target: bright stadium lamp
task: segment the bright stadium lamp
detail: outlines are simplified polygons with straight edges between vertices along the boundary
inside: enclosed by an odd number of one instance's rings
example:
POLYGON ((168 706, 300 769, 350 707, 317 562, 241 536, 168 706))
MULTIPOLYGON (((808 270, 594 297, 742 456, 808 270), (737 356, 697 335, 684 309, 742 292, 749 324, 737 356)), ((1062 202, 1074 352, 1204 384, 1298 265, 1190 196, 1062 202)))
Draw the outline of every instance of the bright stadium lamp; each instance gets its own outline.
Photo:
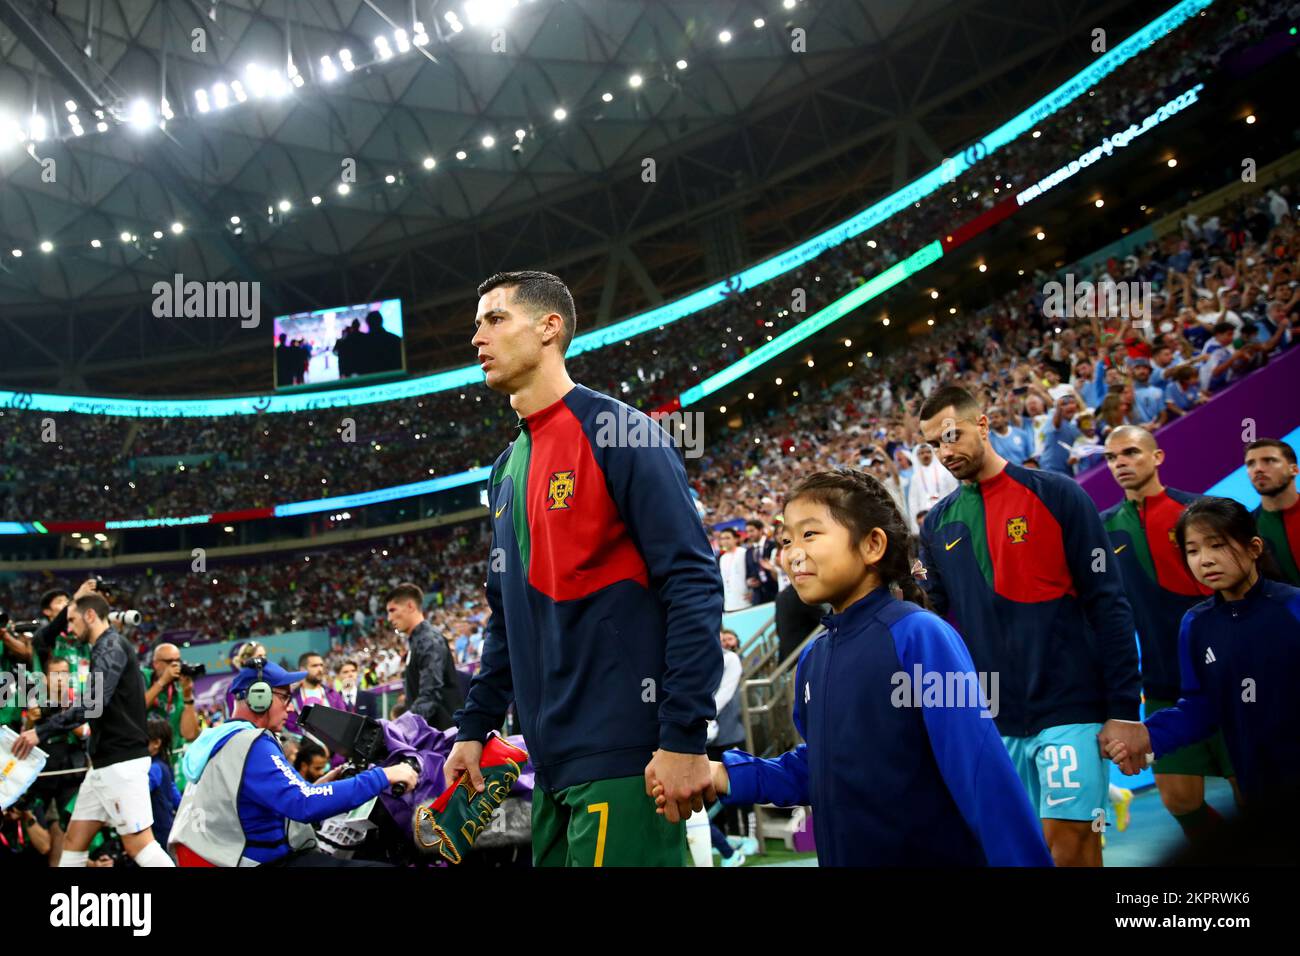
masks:
POLYGON ((212 99, 214 104, 218 110, 223 110, 229 105, 230 97, 230 92, 228 87, 223 83, 216 83, 212 89, 212 99))
POLYGON ((142 98, 138 98, 131 103, 129 115, 129 120, 132 126, 139 131, 144 131, 157 124, 149 103, 142 98))
POLYGON ((334 65, 332 58, 328 55, 324 55, 320 58, 321 68, 321 76, 324 81, 329 82, 337 78, 338 73, 337 69, 334 65))

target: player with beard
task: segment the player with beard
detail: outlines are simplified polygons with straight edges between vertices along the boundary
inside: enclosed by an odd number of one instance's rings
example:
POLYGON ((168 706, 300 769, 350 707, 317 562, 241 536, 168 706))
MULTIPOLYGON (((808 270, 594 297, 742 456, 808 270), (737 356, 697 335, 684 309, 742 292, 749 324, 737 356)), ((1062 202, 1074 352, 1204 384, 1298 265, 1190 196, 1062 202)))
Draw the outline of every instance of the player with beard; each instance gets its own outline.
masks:
POLYGON ((1261 498, 1261 504, 1253 513, 1260 537, 1264 540, 1287 583, 1300 586, 1300 494, 1297 490, 1296 477, 1299 472, 1295 450, 1286 442, 1268 438, 1255 441, 1247 447, 1245 462, 1249 479, 1261 498))
POLYGON ((950 385, 931 394, 920 411, 922 434, 938 451, 939 460, 962 484, 932 508, 921 530, 921 578, 937 613, 951 614, 980 673, 998 674, 1001 688, 997 727, 1043 824, 1044 835, 1057 865, 1101 865, 1100 830, 1093 827, 1108 803, 1108 774, 1098 743, 1099 733, 1137 745, 1132 716, 1139 711, 1140 686, 1134 623, 1116 561, 1108 561, 1109 541, 1091 499, 1071 478, 1009 464, 989 444, 989 421, 968 391, 950 385))
MULTIPOLYGON (((1124 425, 1112 430, 1105 443, 1105 458, 1112 475, 1125 492, 1125 500, 1101 513, 1120 567, 1126 594, 1133 611, 1141 649, 1141 667, 1146 717, 1176 704, 1181 688, 1178 637, 1184 614, 1212 593, 1196 581, 1177 545, 1175 529, 1179 519, 1196 495, 1163 486, 1158 471, 1166 456, 1153 435, 1144 428, 1124 425)), ((1222 824, 1221 816, 1205 801, 1205 776, 1227 777, 1236 789, 1236 780, 1221 732, 1206 739, 1163 756, 1154 766, 1156 785, 1166 809, 1173 815, 1189 839, 1197 840, 1222 824)))

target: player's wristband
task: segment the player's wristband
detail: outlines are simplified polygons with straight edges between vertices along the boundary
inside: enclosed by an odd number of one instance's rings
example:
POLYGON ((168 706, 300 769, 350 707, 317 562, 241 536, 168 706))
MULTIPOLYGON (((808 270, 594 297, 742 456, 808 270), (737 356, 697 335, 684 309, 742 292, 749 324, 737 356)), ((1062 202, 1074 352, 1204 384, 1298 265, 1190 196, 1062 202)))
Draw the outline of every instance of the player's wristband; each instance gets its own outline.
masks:
POLYGON ((485 786, 481 793, 475 790, 468 774, 464 773, 434 801, 416 808, 414 816, 414 836, 416 845, 423 851, 438 854, 450 863, 460 863, 482 832, 490 823, 493 814, 510 792, 528 759, 527 753, 494 734, 487 743, 479 763, 485 786))

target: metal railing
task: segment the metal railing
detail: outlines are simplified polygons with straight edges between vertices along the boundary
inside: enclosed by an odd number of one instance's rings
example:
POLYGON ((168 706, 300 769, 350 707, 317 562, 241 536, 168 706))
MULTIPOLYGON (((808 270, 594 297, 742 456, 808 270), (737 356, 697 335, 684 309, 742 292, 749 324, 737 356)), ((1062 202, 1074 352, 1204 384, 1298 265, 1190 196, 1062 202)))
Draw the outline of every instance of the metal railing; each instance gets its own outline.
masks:
MULTIPOLYGON (((744 725, 747 751, 755 756, 773 757, 794 748, 800 740, 793 722, 796 667, 803 650, 823 630, 819 624, 785 659, 779 659, 779 644, 773 619, 750 644, 744 662, 741 687, 742 720, 744 725)), ((766 852, 764 833, 764 807, 755 804, 753 810, 759 854, 766 852)))

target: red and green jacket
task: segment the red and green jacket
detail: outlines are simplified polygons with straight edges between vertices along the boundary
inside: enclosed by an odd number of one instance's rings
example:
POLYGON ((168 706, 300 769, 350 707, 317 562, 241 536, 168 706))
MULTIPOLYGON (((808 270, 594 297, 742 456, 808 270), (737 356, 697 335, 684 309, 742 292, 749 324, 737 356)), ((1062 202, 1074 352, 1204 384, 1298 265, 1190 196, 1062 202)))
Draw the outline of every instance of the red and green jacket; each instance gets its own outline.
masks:
POLYGON ((486 592, 491 610, 478 671, 471 683, 464 708, 456 716, 460 740, 482 740, 501 724, 513 699, 539 785, 551 792, 585 782, 642 774, 655 749, 704 754, 707 722, 715 717, 714 694, 723 674, 719 635, 724 594, 714 555, 691 498, 684 466, 663 429, 647 415, 578 384, 559 401, 521 421, 519 435, 495 463, 488 485, 493 533, 486 592))
POLYGON ((1101 516, 1120 567, 1126 594, 1132 609, 1140 643, 1142 684, 1148 696, 1176 702, 1182 685, 1178 653, 1178 637, 1184 614, 1212 593, 1196 581, 1175 541, 1174 528, 1184 509, 1198 496, 1175 489, 1167 489, 1136 502, 1127 499, 1103 512, 1101 516))
POLYGON ((932 508, 921 528, 921 559, 928 573, 922 583, 938 613, 950 615, 966 642, 978 671, 999 674, 1001 701, 996 723, 1003 736, 1029 736, 1056 725, 1139 719, 1140 682, 1133 616, 1102 522, 1089 496, 1069 477, 1009 464, 999 474, 981 483, 964 483, 932 508))
POLYGON ((1300 585, 1300 500, 1282 511, 1264 511, 1261 506, 1253 512, 1259 534, 1266 543, 1280 569, 1284 580, 1293 586, 1300 585))

